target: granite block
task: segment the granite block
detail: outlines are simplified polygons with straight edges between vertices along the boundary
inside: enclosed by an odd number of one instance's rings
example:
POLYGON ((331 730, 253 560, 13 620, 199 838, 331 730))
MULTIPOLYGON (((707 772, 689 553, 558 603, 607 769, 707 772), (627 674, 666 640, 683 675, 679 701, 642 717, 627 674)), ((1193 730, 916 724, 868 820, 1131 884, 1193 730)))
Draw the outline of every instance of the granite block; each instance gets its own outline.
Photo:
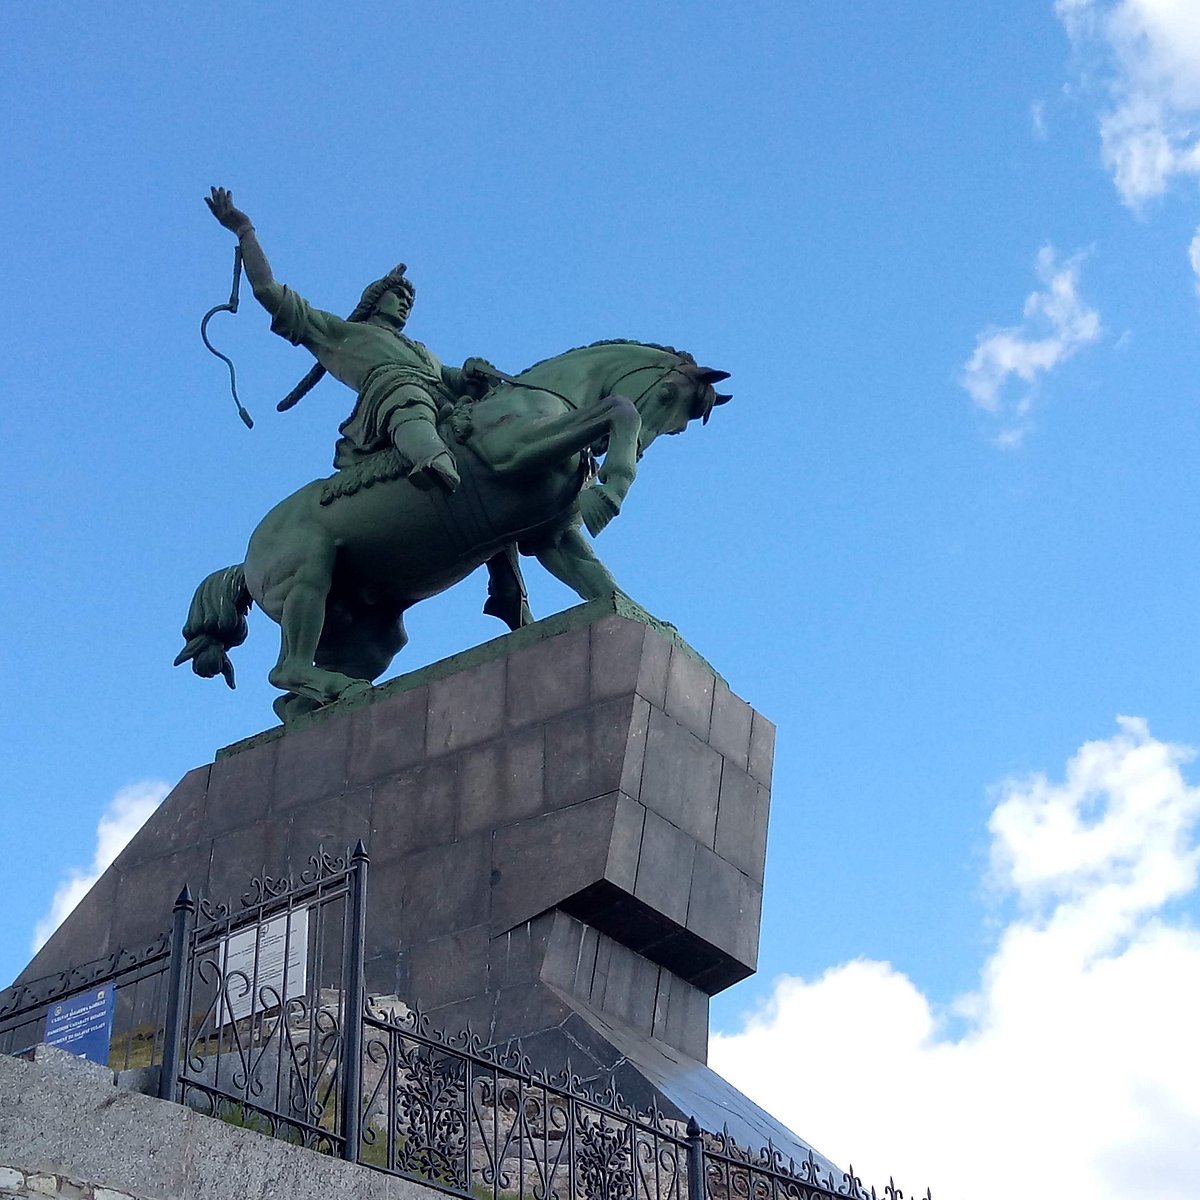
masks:
POLYGON ((539 981, 501 989, 493 994, 495 998, 492 1035, 494 1042, 501 1043, 515 1037, 521 1039, 523 1046, 537 1037, 540 1032, 557 1026, 568 1014, 570 1010, 561 997, 539 981))
MULTIPOLYGON (((573 989, 576 984, 587 926, 569 917, 559 910, 540 919, 548 922, 549 935, 545 943, 538 975, 543 981, 552 982, 566 989, 573 989)), ((592 965, 588 970, 589 978, 594 965, 595 943, 593 938, 590 954, 592 965)))
MULTIPOLYGON (((228 903, 236 913, 241 895, 249 892, 252 879, 264 871, 273 878, 288 874, 288 855, 289 825, 287 821, 271 820, 225 834, 213 839, 207 886, 200 891, 215 903, 228 903)), ((193 886, 193 893, 199 890, 193 886)))
POLYGON ((626 1020, 635 1003, 634 985, 638 977, 636 965, 640 958, 637 954, 609 938, 602 940, 608 952, 603 989, 593 989, 593 1002, 602 1010, 626 1020))
POLYGON ((641 788, 638 798, 649 809, 657 813, 710 849, 714 845, 722 763, 721 756, 689 731, 663 712, 652 709, 650 713, 641 788))
POLYGON ((369 927, 366 943, 366 956, 364 962, 367 995, 372 996, 408 996, 412 994, 407 954, 394 937, 394 929, 389 929, 377 923, 374 927, 369 927))
POLYGON ((590 626, 590 698, 595 701, 630 694, 637 690, 642 663, 644 643, 652 635, 645 625, 613 615, 590 626))
POLYGON ((621 775, 620 788, 626 795, 635 797, 639 795, 641 789, 651 709, 649 703, 640 696, 635 696, 629 720, 624 762, 621 775))
POLYGON ((548 808, 560 808, 616 791, 620 788, 625 769, 634 702, 634 697, 621 697, 547 723, 545 727, 545 803, 548 808))
POLYGON ((390 864, 408 855, 452 840, 457 818, 458 794, 458 764, 452 759, 440 759, 427 764, 409 768, 375 785, 372 790, 371 833, 368 846, 373 866, 390 864))
MULTIPOLYGON (((266 816, 274 791, 275 766, 279 741, 272 741, 217 760, 211 766, 205 806, 204 835, 210 838, 253 823, 266 816)), ((137 846, 140 839, 135 839, 127 849, 137 846)), ((147 850, 143 842, 140 848, 144 856, 147 850)))
POLYGON ((487 918, 491 869, 490 839, 481 835, 461 841, 435 847, 412 855, 404 862, 401 874, 399 903, 401 908, 413 914, 414 942, 464 930, 479 924, 487 918))
MULTIPOLYGON (((185 884, 190 886, 194 895, 209 894, 209 847, 204 845, 189 848, 140 863, 120 873, 112 913, 114 939, 127 946, 149 945, 159 934, 171 926, 174 902, 185 884)), ((93 952, 86 957, 95 958, 97 953, 93 952)))
POLYGON ((773 723, 756 711, 753 715, 748 764, 748 771, 758 782, 770 789, 771 783, 776 729, 773 723))
POLYGON ((506 721, 509 728, 523 727, 584 706, 589 699, 589 629, 583 628, 514 651, 508 658, 506 721))
POLYGON ((649 947, 655 946, 679 930, 679 926, 634 896, 614 886, 606 880, 600 880, 567 897, 560 906, 565 913, 592 926, 623 945, 641 953, 647 953, 649 947))
POLYGON ((428 688, 422 687, 389 696, 377 702, 354 709, 349 718, 351 727, 347 779, 349 785, 368 783, 398 772, 421 761, 424 756, 427 711, 429 695, 428 688))
POLYGON ((469 1031, 479 1035, 488 1045, 504 1038, 497 1035, 498 1022, 497 1017, 507 995, 516 989, 504 989, 498 992, 491 992, 448 1003, 429 1010, 427 1014, 434 1029, 456 1034, 469 1031))
POLYGON ((661 708, 665 705, 669 669, 672 648, 669 642, 651 630, 647 630, 643 645, 642 658, 638 675, 637 692, 653 706, 661 708))
POLYGON ((741 903, 741 883, 745 877, 738 869, 705 847, 697 847, 694 860, 686 927, 702 939, 732 954, 738 943, 742 918, 741 903))
MULTIPOLYGON (((123 946, 136 948, 142 940, 149 944, 150 939, 128 940, 121 926, 114 927, 116 901, 121 876, 115 865, 106 871, 64 920, 51 940, 42 947, 16 979, 14 983, 22 983, 88 963, 109 954, 123 946)), ((156 933, 171 927, 171 914, 169 905, 156 933)))
POLYGON ((693 838, 653 812, 647 811, 645 820, 634 894, 641 901, 677 925, 685 925, 687 915, 689 886, 697 846, 693 838))
POLYGON ((733 956, 748 968, 747 975, 757 969, 763 885, 743 875, 740 879, 739 900, 739 922, 737 928, 737 936, 733 948, 733 956))
POLYGON ((538 962, 544 949, 545 938, 543 930, 535 939, 533 924, 543 925, 543 921, 533 922, 524 922, 490 939, 488 949, 489 985, 492 989, 526 983, 535 977, 538 962))
POLYGON ((408 949, 410 976, 415 985, 407 1001, 427 1010, 455 1001, 483 994, 489 990, 488 949, 489 937, 486 925, 478 925, 440 937, 413 943, 408 949))
MULTIPOLYGON (((589 995, 593 986, 600 943, 605 938, 597 929, 582 922, 573 922, 579 928, 578 945, 578 952, 572 977, 569 982, 569 989, 580 995, 589 995)), ((560 914, 564 921, 569 919, 565 913, 560 914)))
POLYGON ((734 766, 727 760, 722 771, 715 846, 716 853, 745 873, 761 883, 765 864, 765 844, 769 803, 769 792, 744 771, 734 766))
POLYGON ((703 741, 708 741, 713 701, 714 675, 694 658, 676 646, 671 651, 664 708, 667 713, 703 741))
POLYGON ((544 727, 536 726, 511 732, 507 737, 470 748, 457 757, 460 784, 457 826, 457 835, 461 837, 480 830, 496 828, 531 816, 543 810, 544 758, 544 727))
POLYGON ((590 986, 584 995, 599 1007, 603 1007, 603 999, 607 990, 614 949, 618 944, 613 939, 605 937, 598 939, 590 986))
POLYGON ((499 734, 504 725, 506 665, 504 661, 482 663, 471 670, 439 679, 430 684, 426 742, 426 757, 433 757, 486 740, 499 734))
POLYGON ((658 1037, 702 1062, 706 1056, 708 1036, 708 996, 702 991, 676 978, 672 983, 668 999, 665 1024, 657 1033, 658 1037))
POLYGON ((271 809, 275 813, 287 811, 297 805, 338 795, 346 788, 351 713, 347 713, 339 719, 325 719, 301 730, 288 733, 277 742, 277 753, 271 809))
POLYGON ((115 861, 118 869, 125 869, 145 855, 145 845, 154 845, 155 855, 174 852, 192 844, 201 837, 205 826, 205 806, 211 767, 203 766, 188 772, 150 815, 138 831, 144 845, 140 852, 127 844, 115 861))
POLYGON ((604 878, 617 887, 631 894, 635 889, 646 811, 643 805, 623 793, 618 795, 604 872, 604 878))
POLYGON ((647 1035, 651 1033, 655 998, 665 979, 672 978, 661 966, 632 951, 627 951, 632 963, 633 975, 629 1001, 625 1010, 624 1019, 635 1028, 647 1035))
POLYGON ((334 857, 352 849, 361 837, 370 854, 371 832, 372 789, 361 787, 324 803, 308 803, 292 810, 288 826, 288 861, 294 873, 302 871, 309 865, 309 858, 322 848, 334 857))
POLYGON ((617 800, 614 793, 495 830, 492 847, 491 927, 495 935, 554 906, 603 875, 617 800))
POLYGON ((751 707, 733 693, 723 681, 717 680, 714 687, 712 713, 708 742, 716 750, 729 762, 745 771, 748 764, 752 722, 754 711, 751 707))

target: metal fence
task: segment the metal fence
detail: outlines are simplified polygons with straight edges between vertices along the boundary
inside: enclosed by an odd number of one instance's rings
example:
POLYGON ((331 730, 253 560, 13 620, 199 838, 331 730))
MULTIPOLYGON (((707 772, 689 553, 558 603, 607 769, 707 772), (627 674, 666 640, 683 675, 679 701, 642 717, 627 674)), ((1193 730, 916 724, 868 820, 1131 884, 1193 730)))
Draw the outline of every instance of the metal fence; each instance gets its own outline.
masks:
POLYGON ((364 920, 367 856, 361 841, 352 853, 337 858, 319 850, 297 879, 259 874, 236 908, 194 902, 185 890, 175 905, 172 941, 181 951, 173 956, 166 1017, 167 1035, 159 1094, 199 1110, 326 1153, 344 1155, 358 1107, 359 1080, 352 1066, 360 1057, 364 920))
POLYGON ((318 850, 298 877, 257 876, 235 906, 194 900, 186 886, 175 905, 171 931, 139 955, 122 954, 0 995, 0 1052, 17 1053, 40 1040, 48 1006, 88 987, 112 981, 118 990, 109 1058, 110 1068, 160 1064, 159 1095, 259 1132, 426 1184, 467 1200, 904 1200, 891 1180, 879 1197, 853 1173, 824 1171, 812 1155, 797 1163, 769 1145, 755 1152, 739 1146, 725 1129, 717 1134, 653 1109, 641 1113, 626 1105, 614 1087, 589 1087, 568 1069, 556 1075, 537 1070, 517 1044, 499 1051, 468 1030, 450 1034, 435 1029, 425 1015, 395 998, 366 998, 363 982, 368 857, 362 843, 341 857, 318 850))
POLYGON ((167 975, 170 951, 169 935, 163 934, 154 943, 135 952, 121 950, 81 968, 74 968, 11 988, 0 994, 0 1053, 18 1055, 43 1041, 47 1014, 58 1004, 83 991, 108 983, 115 985, 116 996, 108 1064, 115 1071, 159 1064, 162 1058, 167 975))
POLYGON ((755 1153, 738 1145, 726 1129, 717 1134, 702 1131, 695 1120, 672 1119, 656 1108, 639 1112, 626 1105, 613 1087, 596 1091, 568 1069, 556 1076, 537 1071, 519 1048, 498 1052, 469 1032, 447 1035, 436 1030, 421 1012, 401 1005, 388 1011, 369 1001, 364 1014, 363 1091, 358 1153, 347 1156, 373 1168, 429 1184, 466 1200, 832 1200, 903 1200, 903 1193, 890 1181, 880 1198, 852 1172, 824 1172, 811 1153, 802 1162, 786 1158, 770 1144, 755 1153))

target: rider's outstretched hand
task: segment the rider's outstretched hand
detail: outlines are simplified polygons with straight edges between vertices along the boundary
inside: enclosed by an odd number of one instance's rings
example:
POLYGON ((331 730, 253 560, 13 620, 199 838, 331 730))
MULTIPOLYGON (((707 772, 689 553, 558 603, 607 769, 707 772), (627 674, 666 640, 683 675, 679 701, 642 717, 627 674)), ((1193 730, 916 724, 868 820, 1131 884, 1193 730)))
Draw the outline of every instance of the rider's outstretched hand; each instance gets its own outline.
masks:
POLYGON ((473 356, 466 359, 461 370, 463 385, 468 393, 478 399, 483 397, 497 377, 496 368, 485 359, 473 356))
POLYGON ((220 187, 211 187, 209 196, 204 199, 210 210, 221 225, 238 235, 253 227, 249 217, 234 206, 231 191, 220 187))

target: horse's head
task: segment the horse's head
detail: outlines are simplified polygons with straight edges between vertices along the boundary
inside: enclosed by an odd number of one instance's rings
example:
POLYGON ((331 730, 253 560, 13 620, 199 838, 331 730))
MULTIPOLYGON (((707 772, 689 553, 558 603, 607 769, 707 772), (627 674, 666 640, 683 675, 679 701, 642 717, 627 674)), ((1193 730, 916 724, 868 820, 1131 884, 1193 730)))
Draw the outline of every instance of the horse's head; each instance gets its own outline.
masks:
POLYGON ((673 435, 682 432, 691 421, 698 420, 706 424, 714 407, 732 400, 732 394, 718 393, 713 385, 729 377, 729 372, 698 366, 688 355, 672 355, 673 362, 665 363, 660 379, 649 387, 635 402, 642 418, 642 428, 639 438, 639 456, 659 434, 673 435))

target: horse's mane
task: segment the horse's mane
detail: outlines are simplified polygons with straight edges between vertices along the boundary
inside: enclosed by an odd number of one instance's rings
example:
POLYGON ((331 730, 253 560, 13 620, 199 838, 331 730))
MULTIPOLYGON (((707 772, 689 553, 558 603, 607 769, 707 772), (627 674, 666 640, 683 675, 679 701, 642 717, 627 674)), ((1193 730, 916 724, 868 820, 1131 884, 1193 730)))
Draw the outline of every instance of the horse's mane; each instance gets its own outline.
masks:
POLYGON ((577 351, 613 345, 625 345, 636 346, 666 352, 694 365, 696 361, 690 353, 667 345, 637 341, 633 339, 612 338, 600 340, 549 356, 532 364, 521 373, 524 374, 552 361, 577 351))

